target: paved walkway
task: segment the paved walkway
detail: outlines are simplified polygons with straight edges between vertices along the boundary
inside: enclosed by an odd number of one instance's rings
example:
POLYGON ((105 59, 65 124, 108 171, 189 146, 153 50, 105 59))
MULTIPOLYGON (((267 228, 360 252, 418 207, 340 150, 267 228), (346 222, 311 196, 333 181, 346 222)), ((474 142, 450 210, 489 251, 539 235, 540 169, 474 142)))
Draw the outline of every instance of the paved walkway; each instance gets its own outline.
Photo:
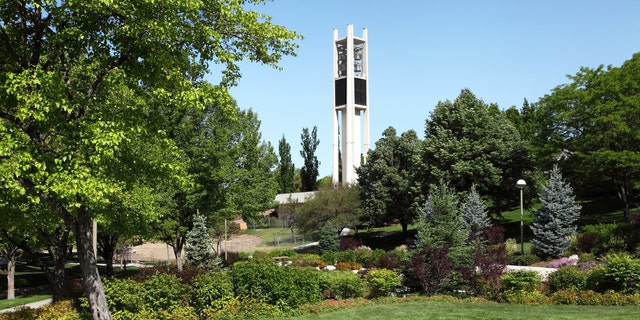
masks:
POLYGON ((30 303, 20 306, 6 309, 0 310, 0 314, 8 313, 17 311, 19 309, 29 308, 30 309, 35 309, 51 303, 52 299, 50 298, 48 299, 47 299, 30 303))

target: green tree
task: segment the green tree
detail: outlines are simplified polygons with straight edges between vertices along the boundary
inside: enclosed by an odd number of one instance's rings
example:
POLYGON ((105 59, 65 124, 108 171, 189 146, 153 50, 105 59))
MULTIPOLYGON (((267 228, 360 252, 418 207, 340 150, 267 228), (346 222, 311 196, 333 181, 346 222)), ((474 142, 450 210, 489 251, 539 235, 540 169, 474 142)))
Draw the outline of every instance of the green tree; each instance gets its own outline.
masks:
POLYGON ((557 166, 552 169, 548 181, 539 196, 542 204, 541 208, 533 213, 534 223, 530 226, 535 236, 531 241, 539 255, 545 258, 550 257, 557 258, 569 248, 570 244, 570 236, 574 234, 577 228, 576 223, 580 215, 581 206, 576 203, 571 186, 563 181, 561 173, 557 166))
POLYGON ((291 156, 291 147, 288 143, 283 135, 282 139, 279 142, 278 148, 279 152, 278 176, 277 178, 279 186, 279 193, 290 193, 295 191, 294 180, 295 171, 295 167, 292 161, 291 156))
POLYGON ((193 219, 193 226, 191 230, 187 232, 186 237, 185 256, 188 262, 189 263, 199 267, 204 267, 208 262, 211 257, 212 249, 212 242, 209 233, 205 217, 201 215, 196 215, 193 219))
POLYGON ((567 175, 580 189, 607 186, 613 187, 623 203, 625 216, 629 216, 631 199, 635 193, 637 184, 640 180, 640 102, 640 52, 619 67, 603 66, 593 69, 581 68, 579 72, 568 78, 573 82, 553 88, 552 93, 542 98, 538 104, 539 112, 542 116, 535 134, 543 138, 536 144, 543 152, 540 156, 549 164, 557 163, 567 175))
POLYGON ((319 162, 315 153, 319 143, 317 136, 317 128, 315 125, 310 134, 308 128, 303 128, 301 136, 301 141, 302 149, 299 151, 304 160, 304 164, 300 171, 300 175, 302 182, 302 191, 313 191, 317 190, 317 181, 319 174, 319 162))
POLYGON ((329 188, 320 190, 316 192, 314 197, 306 200, 303 204, 294 204, 294 209, 298 212, 291 212, 298 215, 295 219, 298 228, 304 233, 308 234, 318 230, 328 223, 339 230, 346 228, 350 228, 354 229, 358 227, 362 213, 359 187, 351 185, 331 185, 329 188))
POLYGON ((469 254, 469 248, 466 244, 469 234, 469 230, 462 221, 463 213, 457 196, 454 190, 447 184, 442 181, 437 185, 432 185, 425 205, 416 222, 417 237, 416 246, 419 248, 440 248, 445 247, 449 248, 449 255, 456 264, 466 263, 471 258, 469 254))
POLYGON ((0 4, 0 101, 0 186, 7 193, 24 194, 32 201, 45 203, 74 234, 91 314, 94 319, 111 319, 91 244, 93 219, 100 214, 114 214, 94 210, 105 205, 112 196, 139 180, 140 175, 174 176, 180 164, 179 153, 165 134, 161 112, 157 112, 160 105, 170 105, 180 108, 198 108, 206 98, 227 95, 223 87, 235 85, 240 75, 238 60, 250 60, 276 67, 283 55, 292 55, 298 35, 280 26, 273 25, 268 17, 245 9, 246 1, 221 1, 181 2, 161 0, 153 1, 85 1, 8 1, 0 4), (197 84, 207 72, 211 62, 219 65, 221 86, 209 93, 197 84))
POLYGON ((455 190, 469 190, 475 183, 479 192, 492 200, 492 208, 498 212, 507 207, 517 198, 513 183, 531 169, 532 165, 526 144, 515 127, 495 105, 488 105, 478 98, 468 89, 463 89, 454 102, 446 101, 437 104, 426 123, 423 157, 423 162, 426 167, 422 170, 425 174, 422 178, 424 186, 439 180, 449 181, 455 190))
POLYGON ((357 169, 358 181, 361 188, 361 195, 363 203, 364 215, 363 220, 372 227, 392 222, 399 222, 406 237, 409 224, 415 219, 422 206, 424 200, 418 175, 420 161, 421 145, 415 131, 410 130, 397 137, 395 128, 389 127, 383 133, 381 139, 376 142, 376 148, 368 152, 367 161, 357 169))

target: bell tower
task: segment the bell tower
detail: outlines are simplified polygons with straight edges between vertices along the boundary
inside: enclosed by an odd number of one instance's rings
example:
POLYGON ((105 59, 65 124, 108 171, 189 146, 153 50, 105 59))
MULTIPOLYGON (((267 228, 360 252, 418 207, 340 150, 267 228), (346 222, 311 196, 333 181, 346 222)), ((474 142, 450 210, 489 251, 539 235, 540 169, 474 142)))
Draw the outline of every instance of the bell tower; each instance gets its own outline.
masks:
POLYGON ((368 91, 368 59, 367 32, 366 28, 362 30, 362 36, 358 38, 353 35, 353 25, 348 24, 346 38, 338 39, 338 31, 334 28, 333 63, 334 98, 333 113, 333 171, 332 178, 334 185, 340 181, 340 155, 342 164, 342 183, 353 183, 357 182, 356 168, 360 166, 361 162, 366 161, 366 155, 369 149, 369 117, 368 106, 369 102, 368 91))

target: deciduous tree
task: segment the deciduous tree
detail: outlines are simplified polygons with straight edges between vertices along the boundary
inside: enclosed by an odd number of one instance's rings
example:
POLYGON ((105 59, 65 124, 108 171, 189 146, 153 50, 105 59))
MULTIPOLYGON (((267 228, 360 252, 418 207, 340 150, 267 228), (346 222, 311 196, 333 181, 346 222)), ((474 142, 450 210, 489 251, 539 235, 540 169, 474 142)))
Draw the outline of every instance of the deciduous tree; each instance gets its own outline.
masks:
POLYGON ((614 187, 623 204, 625 217, 629 216, 631 199, 635 194, 637 184, 640 179, 640 107, 640 52, 618 67, 581 68, 579 72, 569 77, 571 83, 556 87, 550 94, 542 98, 538 104, 538 112, 543 115, 535 133, 543 138, 535 144, 545 153, 541 155, 550 164, 558 164, 577 187, 583 189, 606 185, 614 187))
POLYGON ((300 171, 300 175, 302 182, 302 191, 313 191, 317 190, 317 181, 319 174, 319 162, 315 153, 320 142, 317 137, 317 127, 314 126, 310 134, 308 128, 303 128, 301 136, 301 143, 302 149, 299 151, 304 160, 304 164, 300 171))
POLYGON ((528 154, 528 150, 518 131, 514 126, 495 105, 488 105, 478 98, 468 89, 463 89, 454 102, 446 101, 437 104, 426 123, 423 159, 424 166, 422 181, 425 186, 440 180, 448 181, 455 190, 469 190, 475 183, 479 192, 491 199, 495 210, 499 212, 517 198, 512 182, 523 177, 523 173, 531 169, 532 162, 528 154))
POLYGON ((401 224, 404 235, 407 235, 408 225, 413 222, 424 203, 420 181, 418 177, 420 165, 421 144, 414 130, 410 130, 397 137, 395 128, 389 127, 383 133, 381 139, 376 142, 374 150, 369 151, 366 162, 357 169, 359 186, 360 184, 364 212, 363 221, 372 226, 382 225, 393 222, 401 224))
POLYGON ((273 25, 268 17, 245 9, 246 1, 212 1, 179 2, 178 1, 4 1, 0 7, 0 101, 0 185, 3 191, 26 195, 32 201, 46 203, 74 234, 91 314, 94 319, 111 319, 91 245, 92 221, 99 213, 94 210, 107 203, 110 197, 138 180, 141 173, 172 176, 179 165, 179 153, 164 132, 163 114, 157 111, 159 105, 167 104, 179 108, 197 108, 212 97, 227 95, 220 88, 236 84, 240 74, 237 61, 245 59, 276 67, 282 56, 293 54, 297 35, 281 26, 273 25), (197 84, 208 70, 210 62, 219 64, 221 72, 219 89, 206 92, 197 84), (139 145, 162 151, 163 158, 153 158, 139 145))

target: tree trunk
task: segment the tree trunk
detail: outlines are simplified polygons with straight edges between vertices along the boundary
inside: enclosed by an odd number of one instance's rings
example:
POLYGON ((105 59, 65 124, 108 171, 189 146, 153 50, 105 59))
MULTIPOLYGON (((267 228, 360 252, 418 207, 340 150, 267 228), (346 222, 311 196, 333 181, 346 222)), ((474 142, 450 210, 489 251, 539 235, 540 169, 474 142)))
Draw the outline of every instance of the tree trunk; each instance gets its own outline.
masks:
POLYGON ((10 255, 6 258, 8 258, 7 267, 7 299, 10 300, 15 299, 15 281, 14 283, 15 277, 16 259, 15 255, 10 255))
POLYGON ((103 285, 98 271, 96 257, 93 248, 92 238, 93 236, 92 219, 88 208, 83 206, 78 209, 78 216, 75 225, 76 229, 75 231, 79 261, 82 272, 85 291, 89 304, 91 315, 94 320, 110 320, 111 316, 109 312, 103 285))
POLYGON ((106 264, 106 276, 109 277, 113 276, 114 274, 113 260, 116 249, 118 242, 118 235, 114 234, 105 234, 103 233, 98 235, 98 251, 99 255, 103 258, 106 264))
POLYGON ((183 268, 182 263, 182 250, 184 245, 185 239, 182 235, 181 235, 179 230, 177 230, 174 245, 172 246, 174 250, 174 255, 176 259, 176 266, 179 272, 181 272, 183 268))

